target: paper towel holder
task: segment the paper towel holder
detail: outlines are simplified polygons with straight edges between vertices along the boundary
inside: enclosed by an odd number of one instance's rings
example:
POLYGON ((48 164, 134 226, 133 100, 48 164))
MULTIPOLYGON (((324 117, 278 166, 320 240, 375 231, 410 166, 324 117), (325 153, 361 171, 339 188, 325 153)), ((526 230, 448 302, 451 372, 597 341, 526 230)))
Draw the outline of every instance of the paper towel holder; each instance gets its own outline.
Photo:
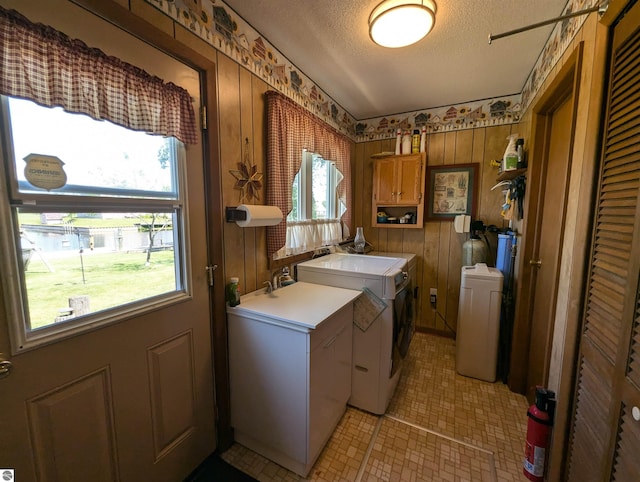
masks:
POLYGON ((248 205, 242 204, 236 207, 225 207, 225 218, 227 222, 234 222, 240 227, 252 227, 271 226, 279 224, 283 219, 283 214, 279 207, 266 205, 248 205))
POLYGON ((238 221, 246 221, 247 217, 247 213, 245 210, 241 210, 236 207, 225 207, 225 214, 226 222, 231 223, 238 221))

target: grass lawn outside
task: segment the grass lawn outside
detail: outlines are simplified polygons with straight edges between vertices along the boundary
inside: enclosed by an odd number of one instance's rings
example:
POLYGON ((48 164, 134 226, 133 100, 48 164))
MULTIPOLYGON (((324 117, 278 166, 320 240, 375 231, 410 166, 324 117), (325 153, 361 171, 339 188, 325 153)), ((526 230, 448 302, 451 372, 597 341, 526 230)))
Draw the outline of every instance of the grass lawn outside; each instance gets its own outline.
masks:
POLYGON ((45 254, 46 265, 38 254, 34 253, 25 272, 31 328, 38 328, 54 323, 55 318, 61 314, 60 310, 69 307, 68 298, 76 296, 89 296, 90 313, 114 307, 176 290, 176 285, 173 250, 156 251, 151 254, 150 264, 146 265, 146 252, 137 251, 105 252, 85 250, 81 257, 79 253, 62 257, 49 257, 45 254), (47 263, 54 271, 50 273, 47 263))

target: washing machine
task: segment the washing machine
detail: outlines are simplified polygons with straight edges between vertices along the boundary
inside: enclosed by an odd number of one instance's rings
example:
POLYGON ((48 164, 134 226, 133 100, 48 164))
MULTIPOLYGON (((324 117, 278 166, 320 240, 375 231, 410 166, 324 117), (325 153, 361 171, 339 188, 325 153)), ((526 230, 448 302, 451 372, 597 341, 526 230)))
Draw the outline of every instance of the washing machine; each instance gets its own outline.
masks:
POLYGON ((338 253, 334 253, 298 264, 296 268, 297 279, 301 281, 363 291, 372 297, 372 304, 381 310, 364 330, 360 325, 354 326, 353 335, 352 384, 351 396, 348 402, 350 405, 378 415, 384 414, 397 385, 401 373, 402 361, 400 342, 404 339, 402 329, 397 323, 398 317, 395 313, 395 299, 410 299, 411 291, 407 260, 403 258, 338 253))

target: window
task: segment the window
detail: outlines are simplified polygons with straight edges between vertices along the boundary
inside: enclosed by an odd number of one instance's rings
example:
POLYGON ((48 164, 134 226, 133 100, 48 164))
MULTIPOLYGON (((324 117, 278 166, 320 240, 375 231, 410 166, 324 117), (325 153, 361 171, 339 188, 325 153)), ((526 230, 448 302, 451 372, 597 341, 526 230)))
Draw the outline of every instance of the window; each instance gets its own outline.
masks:
POLYGON ((301 162, 301 153, 308 149, 334 161, 343 181, 336 179, 337 195, 340 200, 337 219, 291 221, 305 228, 292 230, 289 218, 277 225, 267 227, 267 255, 271 260, 310 250, 323 244, 332 244, 348 236, 348 228, 351 224, 351 153, 353 142, 327 125, 322 121, 289 98, 276 91, 267 91, 265 95, 267 100, 267 185, 266 200, 268 205, 278 206, 284 213, 289 213, 293 208, 293 200, 290 194, 294 182, 293 180, 301 162), (314 225, 322 225, 324 233, 319 233, 317 229, 310 229, 314 225))
POLYGON ((286 245, 275 255, 278 257, 305 252, 326 245, 336 244, 342 240, 343 236, 340 218, 346 210, 344 203, 338 198, 338 185, 343 179, 343 175, 337 168, 335 162, 323 159, 320 155, 305 150, 302 154, 301 168, 294 178, 292 185, 292 209, 287 218, 286 245))
POLYGON ((287 222, 317 219, 337 219, 343 214, 345 207, 338 201, 337 188, 338 183, 344 178, 333 162, 323 159, 320 155, 304 151, 300 170, 295 176, 292 187, 292 198, 293 208, 287 217, 287 222))
POLYGON ((104 121, 95 121, 87 116, 68 113, 59 108, 47 108, 26 100, 2 97, 2 140, 9 195, 2 211, 10 213, 14 233, 13 244, 15 248, 14 269, 20 281, 20 297, 25 322, 17 335, 21 350, 54 339, 67 332, 112 321, 136 310, 186 296, 187 290, 183 247, 184 219, 183 179, 184 146, 177 140, 130 130, 104 121))

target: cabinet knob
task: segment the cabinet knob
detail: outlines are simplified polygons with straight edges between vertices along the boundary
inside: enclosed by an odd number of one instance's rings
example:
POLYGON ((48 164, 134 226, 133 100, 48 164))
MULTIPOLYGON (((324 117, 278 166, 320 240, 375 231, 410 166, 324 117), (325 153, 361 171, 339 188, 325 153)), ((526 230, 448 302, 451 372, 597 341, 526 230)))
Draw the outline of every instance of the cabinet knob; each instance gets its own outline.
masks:
POLYGON ((632 409, 632 416, 635 421, 640 421, 640 408, 639 408, 636 406, 635 405, 632 409))
POLYGON ((530 265, 540 268, 542 263, 543 262, 539 259, 537 260, 531 259, 529 262, 530 265))

